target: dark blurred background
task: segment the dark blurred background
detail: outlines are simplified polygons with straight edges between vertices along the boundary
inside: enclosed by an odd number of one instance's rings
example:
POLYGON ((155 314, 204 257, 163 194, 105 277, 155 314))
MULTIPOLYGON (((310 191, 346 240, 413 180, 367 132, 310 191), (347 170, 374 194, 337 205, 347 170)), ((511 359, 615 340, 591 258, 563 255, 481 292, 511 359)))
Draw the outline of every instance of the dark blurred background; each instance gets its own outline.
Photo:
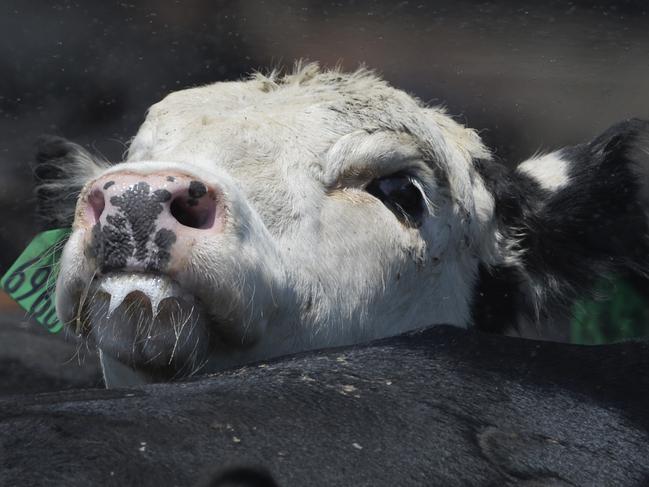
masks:
MULTIPOLYGON (((43 132, 65 136, 118 162, 149 106, 171 91, 221 80, 240 78, 253 70, 292 65, 296 58, 306 58, 329 66, 339 63, 350 70, 362 63, 378 71, 393 84, 433 104, 444 104, 459 120, 479 130, 485 141, 505 160, 513 164, 536 152, 588 140, 616 121, 633 116, 649 117, 649 9, 643 1, 558 2, 506 1, 501 2, 445 1, 414 2, 410 1, 330 2, 309 1, 255 2, 178 1, 99 1, 1 0, 0 11, 0 274, 4 272, 39 229, 33 219, 30 168, 35 138, 43 132)), ((0 311, 12 309, 9 300, 0 294, 0 311)))

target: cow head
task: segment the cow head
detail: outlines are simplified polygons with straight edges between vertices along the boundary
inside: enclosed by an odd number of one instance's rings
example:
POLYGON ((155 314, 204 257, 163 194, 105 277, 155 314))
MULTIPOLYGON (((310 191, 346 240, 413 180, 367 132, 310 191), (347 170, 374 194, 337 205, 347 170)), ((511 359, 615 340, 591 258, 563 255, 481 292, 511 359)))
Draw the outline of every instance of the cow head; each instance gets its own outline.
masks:
POLYGON ((246 81, 219 83, 173 93, 152 107, 129 148, 127 160, 113 165, 101 164, 81 148, 61 139, 46 139, 42 145, 36 170, 42 214, 56 227, 71 223, 74 229, 63 253, 57 287, 57 312, 63 321, 98 344, 106 363, 116 361, 151 378, 165 378, 212 370, 298 351, 366 341, 437 323, 504 328, 529 311, 531 317, 576 293, 581 283, 616 266, 637 270, 646 268, 646 221, 641 205, 644 171, 634 162, 646 158, 641 141, 648 127, 640 122, 627 122, 589 143, 526 162, 512 172, 494 161, 476 133, 455 122, 439 108, 430 108, 364 70, 348 74, 307 65, 288 75, 256 75, 246 81))

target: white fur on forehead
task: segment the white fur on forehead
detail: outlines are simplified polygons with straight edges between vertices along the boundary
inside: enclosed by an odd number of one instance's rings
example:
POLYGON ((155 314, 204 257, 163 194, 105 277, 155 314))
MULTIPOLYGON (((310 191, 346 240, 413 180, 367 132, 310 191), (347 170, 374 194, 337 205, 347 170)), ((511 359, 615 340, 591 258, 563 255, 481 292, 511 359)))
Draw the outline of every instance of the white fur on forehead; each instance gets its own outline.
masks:
POLYGON ((341 95, 351 102, 348 111, 357 111, 359 115, 372 115, 375 123, 386 128, 402 128, 409 129, 412 124, 419 125, 419 121, 410 118, 420 110, 444 131, 452 139, 458 144, 459 148, 467 157, 486 159, 490 158, 490 153, 474 130, 466 128, 452 119, 443 107, 426 107, 416 98, 392 87, 373 71, 363 67, 353 72, 345 73, 338 68, 323 71, 317 63, 302 64, 298 63, 294 72, 281 76, 275 70, 268 74, 256 73, 251 76, 250 80, 259 84, 261 91, 267 92, 298 87, 309 89, 308 93, 318 95, 329 92, 341 95), (419 109, 409 113, 400 114, 401 110, 409 110, 415 107, 419 109), (396 113, 392 112, 389 108, 396 109, 396 113), (381 111, 386 111, 382 116, 381 111))
POLYGON ((248 80, 229 82, 220 82, 170 93, 166 98, 151 107, 149 118, 168 115, 172 111, 176 114, 198 110, 221 113, 253 105, 263 108, 279 109, 283 106, 301 105, 305 102, 329 104, 333 109, 341 109, 345 116, 355 116, 365 123, 365 128, 409 129, 421 124, 423 116, 436 124, 461 146, 462 150, 473 157, 488 158, 488 152, 474 131, 454 122, 441 107, 426 108, 418 99, 392 87, 371 70, 364 68, 351 72, 343 72, 338 68, 323 70, 316 63, 298 64, 293 72, 281 76, 276 70, 267 74, 253 73, 248 80))
POLYGON ((327 87, 332 87, 338 92, 344 91, 357 92, 367 90, 373 90, 378 87, 389 88, 389 85, 372 70, 362 67, 352 72, 343 72, 340 68, 326 69, 321 69, 318 63, 307 63, 297 62, 292 72, 282 75, 278 70, 274 70, 267 74, 256 72, 251 75, 250 80, 261 83, 264 91, 271 91, 283 88, 298 86, 304 87, 308 86, 323 89, 327 87))

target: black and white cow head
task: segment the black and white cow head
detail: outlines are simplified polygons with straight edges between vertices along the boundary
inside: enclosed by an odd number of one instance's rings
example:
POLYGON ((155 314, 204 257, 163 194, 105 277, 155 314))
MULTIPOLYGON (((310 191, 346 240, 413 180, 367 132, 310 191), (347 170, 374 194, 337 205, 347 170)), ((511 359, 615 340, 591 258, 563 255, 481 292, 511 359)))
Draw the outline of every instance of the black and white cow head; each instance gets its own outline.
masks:
POLYGON ((100 164, 78 146, 60 139, 44 140, 36 170, 42 215, 54 226, 73 225, 73 232, 65 248, 56 292, 59 318, 96 341, 107 362, 120 362, 151 377, 169 377, 199 370, 211 370, 303 350, 367 341, 441 322, 501 331, 523 319, 536 320, 582 293, 594 277, 611 272, 645 272, 647 268, 647 123, 635 119, 618 124, 592 142, 534 158, 511 170, 495 160, 475 132, 454 122, 442 109, 428 107, 365 70, 347 74, 307 65, 288 75, 256 75, 246 81, 219 83, 173 93, 152 107, 131 144, 126 161, 111 165, 100 164))

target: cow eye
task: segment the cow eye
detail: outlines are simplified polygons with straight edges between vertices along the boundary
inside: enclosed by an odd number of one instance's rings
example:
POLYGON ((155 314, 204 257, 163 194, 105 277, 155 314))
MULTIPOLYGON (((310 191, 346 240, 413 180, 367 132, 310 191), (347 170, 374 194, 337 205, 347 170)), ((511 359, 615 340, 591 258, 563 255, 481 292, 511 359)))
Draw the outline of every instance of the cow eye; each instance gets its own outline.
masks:
POLYGON ((401 174, 396 174, 389 176, 376 179, 370 182, 365 189, 370 194, 380 200, 387 208, 391 210, 400 221, 408 226, 417 227, 421 225, 425 211, 424 199, 422 193, 418 187, 413 184, 411 177, 401 174))

